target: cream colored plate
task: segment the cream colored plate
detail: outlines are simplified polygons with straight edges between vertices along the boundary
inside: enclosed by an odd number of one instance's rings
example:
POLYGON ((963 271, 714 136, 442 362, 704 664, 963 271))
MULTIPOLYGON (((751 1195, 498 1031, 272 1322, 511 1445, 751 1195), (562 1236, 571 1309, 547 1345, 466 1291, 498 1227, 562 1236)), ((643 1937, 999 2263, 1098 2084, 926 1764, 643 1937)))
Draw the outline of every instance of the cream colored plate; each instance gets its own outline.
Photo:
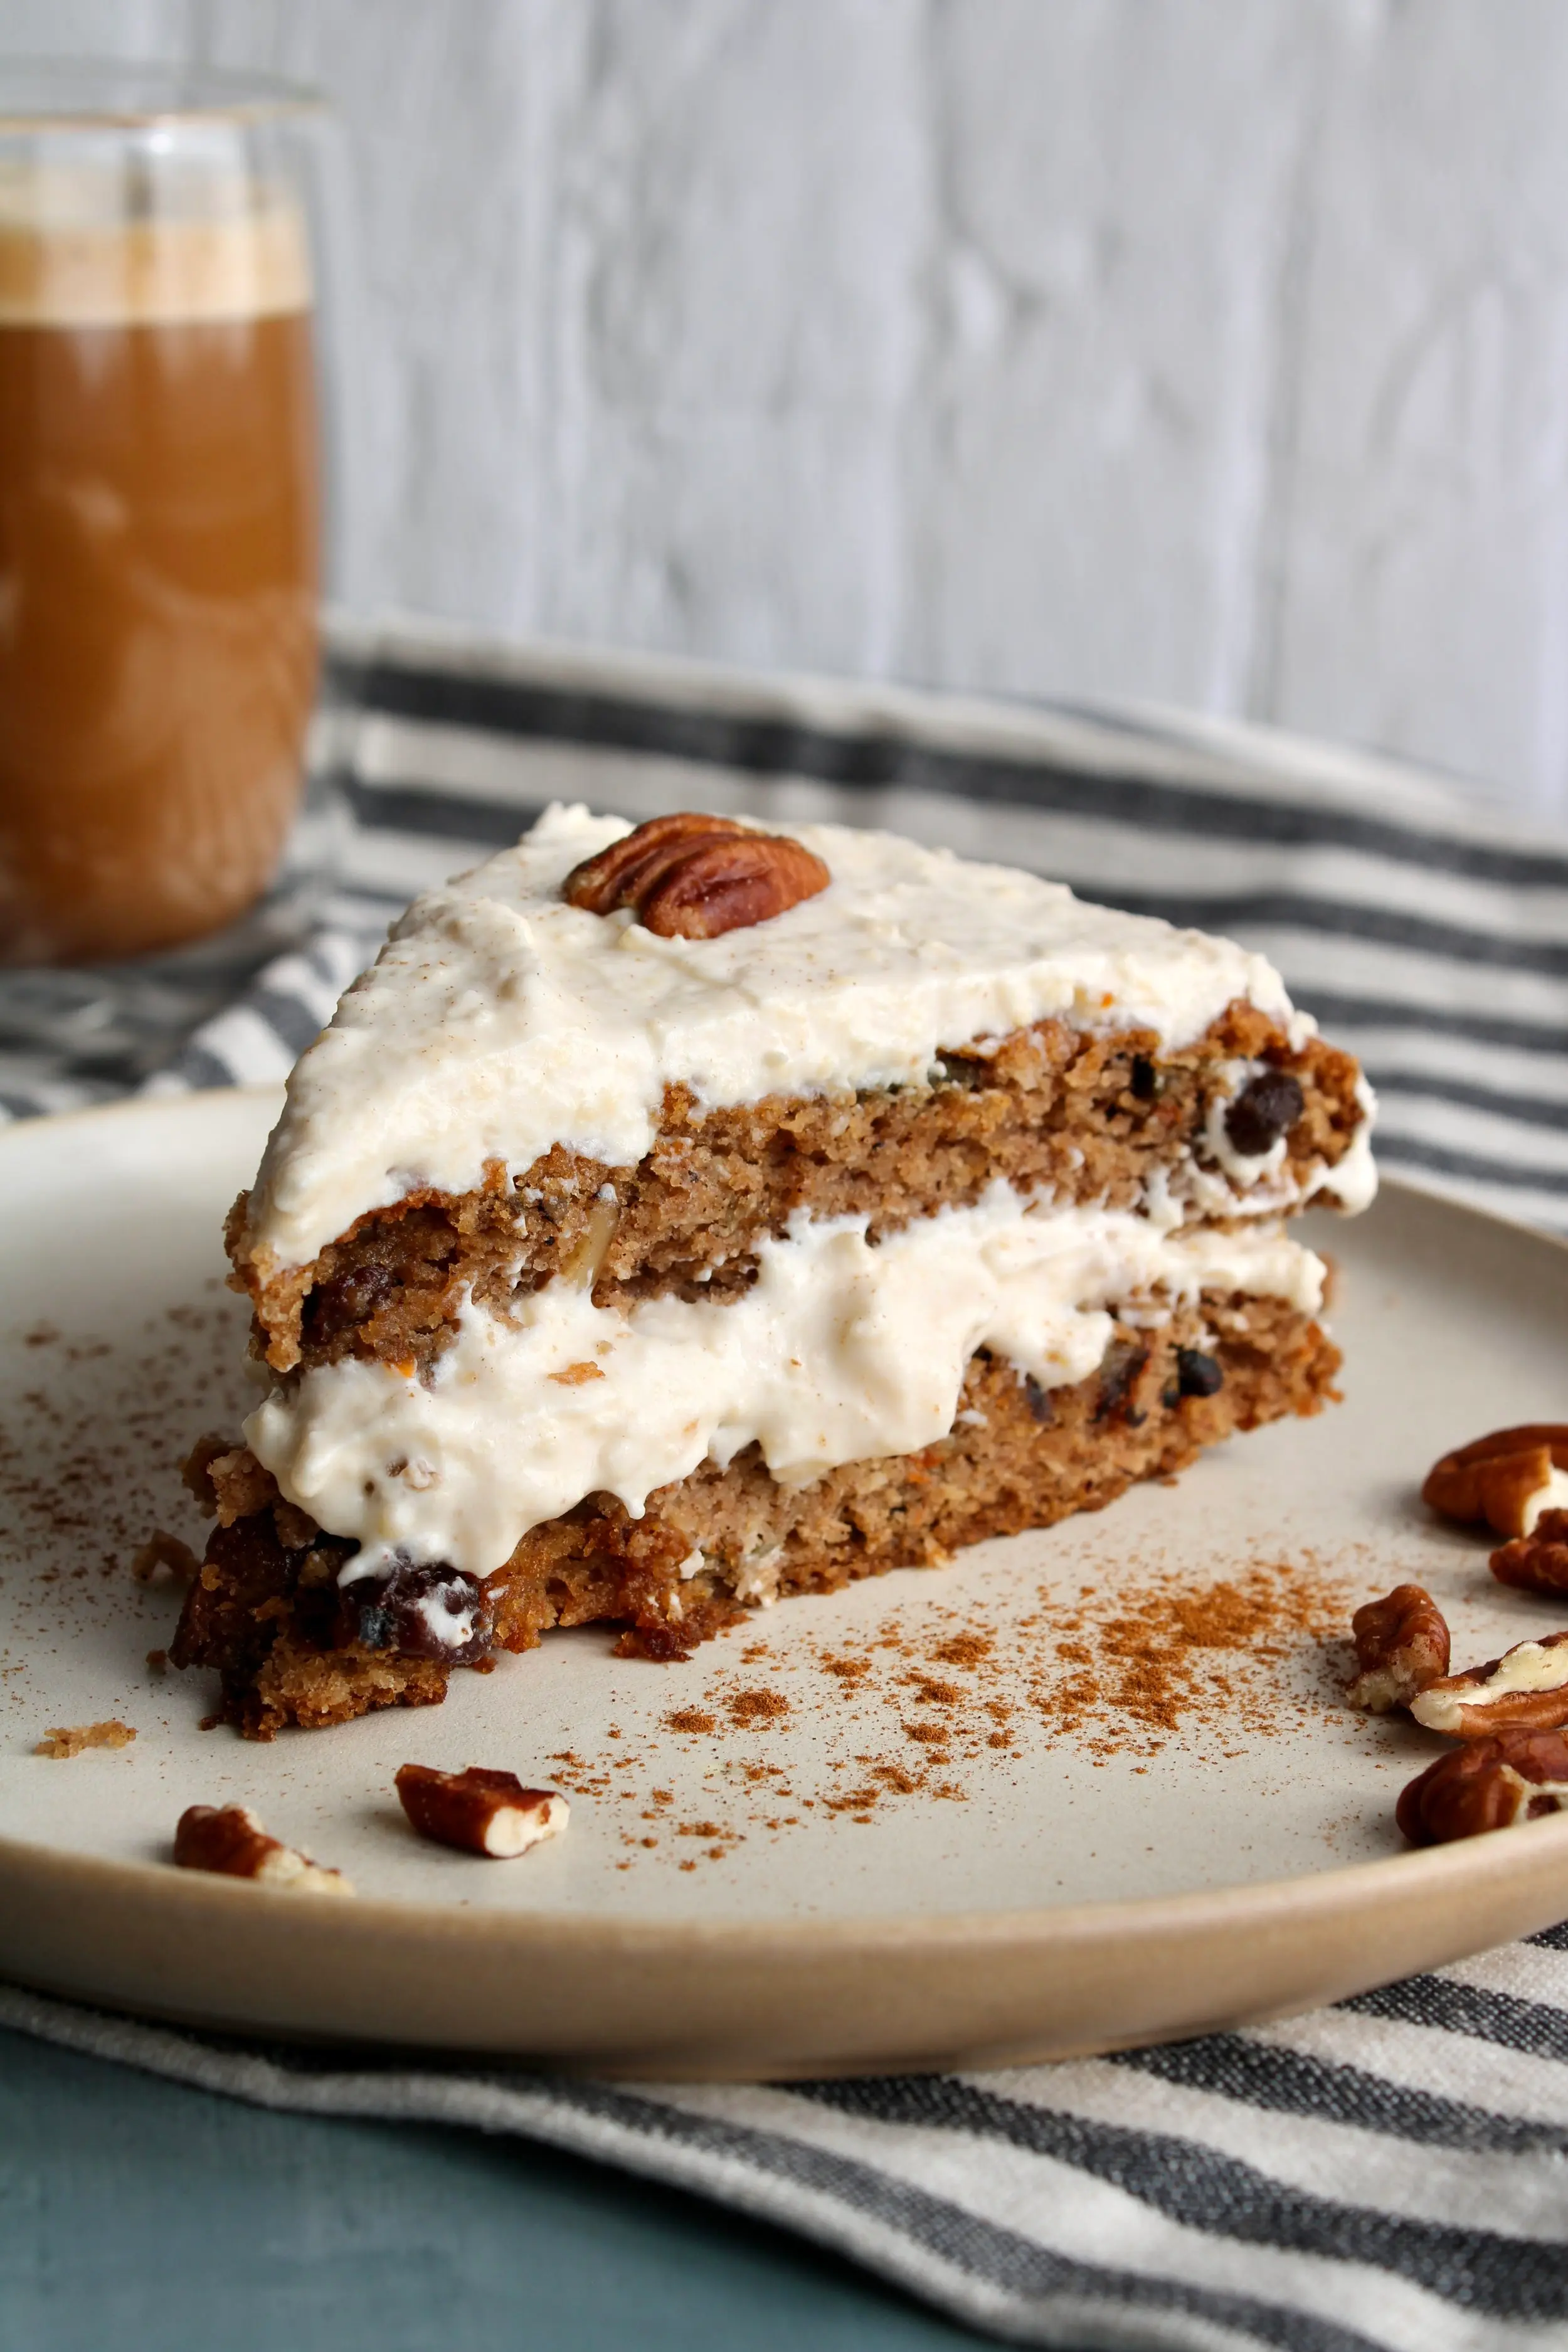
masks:
POLYGON ((1550 1608, 1490 1583, 1482 1543, 1433 1524, 1413 1496, 1434 1453, 1496 1424, 1563 1412, 1568 1251, 1526 1233, 1399 1187, 1357 1223, 1320 1223, 1343 1272, 1334 1325, 1346 1351, 1345 1404, 1321 1420, 1260 1432, 1096 1516, 828 1597, 791 1601, 673 1667, 618 1659, 593 1629, 455 1682, 447 1705, 257 1746, 199 1726, 211 1685, 145 1663, 173 1631, 174 1589, 135 1584, 127 1562, 153 1523, 201 1542, 175 1467, 193 1437, 244 1409, 243 1307, 222 1287, 221 1215, 253 1168, 275 1105, 268 1096, 219 1093, 16 1127, 0 1142, 0 1969, 39 1985, 152 2013, 270 2031, 511 2052, 603 2071, 731 2075, 994 2062, 1092 2049, 1253 2019, 1335 1997, 1542 1926, 1568 1912, 1568 1820, 1418 1857, 1402 1852, 1390 1818, 1396 1790, 1442 1745, 1409 1726, 1363 1720, 1336 1704, 1336 1647, 1289 1625, 1239 1648, 1189 1651, 1173 1729, 1131 1720, 1113 1696, 1118 1637, 1103 1601, 1090 1607, 1086 1661, 1059 1654, 1083 1587, 1131 1592, 1133 1614, 1223 1580, 1247 1596, 1300 1579, 1326 1610, 1417 1577, 1441 1596, 1466 1662, 1556 1622, 1550 1608), (514 1864, 486 1864, 417 1842, 393 1801, 391 1775, 404 1759, 504 1767, 574 1790, 570 1834, 514 1864), (169 1836, 186 1803, 238 1801, 355 1881, 354 1904, 272 1893, 170 1868, 169 1836), (44 1730, 111 1717, 135 1726, 133 1745, 53 1761, 32 1752, 44 1730), (1064 1734, 1063 1706, 1089 1675, 1100 1696, 1064 1734))

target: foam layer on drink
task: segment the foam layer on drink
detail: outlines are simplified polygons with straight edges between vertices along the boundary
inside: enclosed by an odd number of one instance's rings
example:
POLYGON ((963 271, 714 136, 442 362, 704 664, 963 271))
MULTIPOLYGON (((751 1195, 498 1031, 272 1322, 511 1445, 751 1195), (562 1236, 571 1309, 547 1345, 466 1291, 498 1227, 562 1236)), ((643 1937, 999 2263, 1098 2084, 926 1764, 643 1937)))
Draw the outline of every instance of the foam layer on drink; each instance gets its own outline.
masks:
POLYGON ((296 206, 282 197, 237 212, 128 219, 93 217, 88 208, 49 199, 47 184, 32 183, 25 190, 0 192, 0 326, 73 327, 211 321, 299 312, 311 305, 311 283, 304 224, 296 206))

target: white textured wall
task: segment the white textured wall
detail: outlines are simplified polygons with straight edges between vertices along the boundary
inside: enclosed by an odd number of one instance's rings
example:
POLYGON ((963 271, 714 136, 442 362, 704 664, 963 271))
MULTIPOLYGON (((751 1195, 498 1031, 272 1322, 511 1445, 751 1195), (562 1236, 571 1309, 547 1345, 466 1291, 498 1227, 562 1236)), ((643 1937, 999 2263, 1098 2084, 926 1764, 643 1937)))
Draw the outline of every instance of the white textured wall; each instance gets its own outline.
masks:
POLYGON ((316 79, 336 97, 348 129, 366 273, 363 538, 376 598, 501 627, 1013 690, 1172 698, 1407 751, 1568 818, 1568 7, 1550 0, 6 0, 0 46, 206 58, 316 79))

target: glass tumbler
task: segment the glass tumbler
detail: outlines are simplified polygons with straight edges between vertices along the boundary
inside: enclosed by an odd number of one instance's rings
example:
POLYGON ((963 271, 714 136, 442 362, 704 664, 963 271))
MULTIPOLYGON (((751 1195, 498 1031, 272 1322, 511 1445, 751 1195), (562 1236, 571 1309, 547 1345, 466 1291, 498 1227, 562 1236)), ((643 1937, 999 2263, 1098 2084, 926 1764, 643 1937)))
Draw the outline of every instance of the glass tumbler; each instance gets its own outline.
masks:
POLYGON ((305 740, 317 688, 322 524, 315 298, 324 199, 319 99, 248 77, 77 66, 0 67, 0 1029, 26 1029, 26 1004, 67 1034, 96 997, 113 1010, 110 971, 49 987, 50 967, 125 967, 182 948, 227 932, 269 889, 300 802, 305 740))

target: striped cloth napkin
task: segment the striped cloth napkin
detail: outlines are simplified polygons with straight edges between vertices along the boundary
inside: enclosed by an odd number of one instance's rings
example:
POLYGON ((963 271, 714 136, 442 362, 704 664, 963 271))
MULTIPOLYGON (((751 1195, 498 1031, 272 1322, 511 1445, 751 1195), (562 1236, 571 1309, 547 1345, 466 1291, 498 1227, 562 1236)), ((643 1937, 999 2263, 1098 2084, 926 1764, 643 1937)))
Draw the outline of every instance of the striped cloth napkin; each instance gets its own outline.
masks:
POLYGON ((629 2085, 551 2079, 498 2063, 366 2061, 348 2052, 237 2042, 112 2018, 0 1986, 0 2025, 276 2109, 512 2132, 694 2191, 815 2239, 977 2327, 1012 2341, 1128 2351, 1233 2352, 1247 2345, 1305 2352, 1562 2352, 1568 2320, 1568 1928, 1289 2022, 1099 2059, 1000 2073, 741 2085, 629 2085))
MULTIPOLYGON (((1437 781, 1386 762, 1193 718, 961 700, 885 688, 752 679, 641 657, 485 646, 411 628, 337 641, 341 707, 321 738, 321 765, 353 814, 346 854, 319 928, 279 961, 235 968, 227 1003, 210 956, 190 994, 185 1034, 150 1073, 145 1047, 0 1054, 0 1107, 14 1118, 142 1087, 158 1091, 280 1078, 412 893, 511 839, 550 799, 581 800, 637 818, 681 806, 883 826, 1067 879, 1089 896, 1230 933, 1268 954, 1334 1038, 1359 1053, 1381 1093, 1383 1164, 1522 1220, 1568 1228, 1568 853, 1535 843, 1437 781)), ((0 1989, 0 2023, 271 2106, 514 2131, 700 2191, 826 2242, 974 2326, 1012 2340, 1082 2347, 1286 2347, 1289 2352, 1499 2352, 1568 2345, 1568 1927, 1291 2021, 1094 2061, 983 2075, 719 2087, 584 2084, 464 2061, 416 2066, 175 2033, 0 1989)), ((162 1018, 177 1027, 179 978, 167 982, 162 1018)))

